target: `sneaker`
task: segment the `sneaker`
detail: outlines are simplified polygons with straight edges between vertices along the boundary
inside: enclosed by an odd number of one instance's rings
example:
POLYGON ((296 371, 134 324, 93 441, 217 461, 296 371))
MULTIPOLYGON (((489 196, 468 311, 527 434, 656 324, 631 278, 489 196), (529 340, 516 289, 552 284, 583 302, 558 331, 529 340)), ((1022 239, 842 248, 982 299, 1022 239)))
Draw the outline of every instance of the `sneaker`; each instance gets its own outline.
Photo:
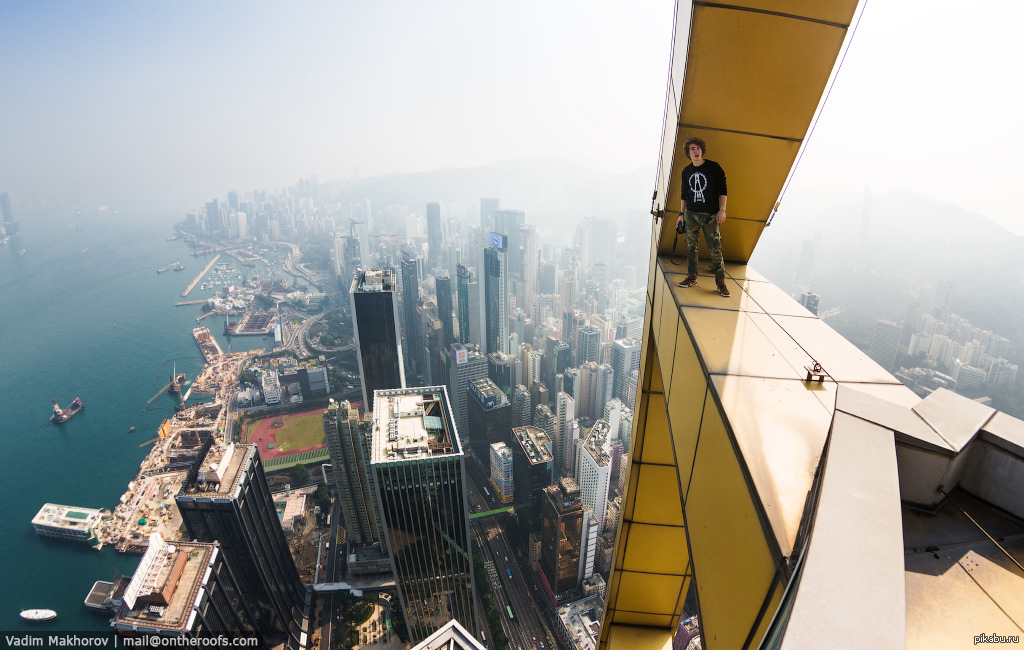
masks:
POLYGON ((694 286, 697 284, 697 279, 695 275, 687 275, 685 279, 677 284, 678 287, 686 288, 694 286))
POLYGON ((725 282, 717 282, 717 289, 720 295, 724 297, 730 297, 731 295, 730 291, 725 282))

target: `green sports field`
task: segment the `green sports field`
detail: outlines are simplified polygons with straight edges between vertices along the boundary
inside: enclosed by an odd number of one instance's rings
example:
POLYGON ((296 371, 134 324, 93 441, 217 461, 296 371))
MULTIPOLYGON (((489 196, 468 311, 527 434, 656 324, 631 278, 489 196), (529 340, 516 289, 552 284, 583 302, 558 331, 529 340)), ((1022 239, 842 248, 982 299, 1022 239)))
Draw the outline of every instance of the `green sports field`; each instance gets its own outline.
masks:
POLYGON ((321 447, 326 444, 322 423, 322 408, 306 412, 274 416, 247 423, 246 442, 259 445, 262 457, 274 457, 300 450, 321 447), (268 448, 270 443, 274 444, 273 450, 268 448))

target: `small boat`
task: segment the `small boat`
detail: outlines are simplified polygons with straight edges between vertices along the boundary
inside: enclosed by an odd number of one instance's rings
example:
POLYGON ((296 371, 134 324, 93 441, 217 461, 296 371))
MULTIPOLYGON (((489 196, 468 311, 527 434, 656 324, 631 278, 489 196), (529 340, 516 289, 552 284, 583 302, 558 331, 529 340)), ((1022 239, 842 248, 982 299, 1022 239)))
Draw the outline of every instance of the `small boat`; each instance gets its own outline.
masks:
POLYGON ((128 433, 131 433, 135 431, 136 429, 136 427, 135 426, 131 426, 128 431, 128 433))
POLYGON ((34 622, 43 622, 52 620, 57 618, 57 614, 54 610, 46 609, 28 609, 20 611, 20 617, 24 620, 34 622))

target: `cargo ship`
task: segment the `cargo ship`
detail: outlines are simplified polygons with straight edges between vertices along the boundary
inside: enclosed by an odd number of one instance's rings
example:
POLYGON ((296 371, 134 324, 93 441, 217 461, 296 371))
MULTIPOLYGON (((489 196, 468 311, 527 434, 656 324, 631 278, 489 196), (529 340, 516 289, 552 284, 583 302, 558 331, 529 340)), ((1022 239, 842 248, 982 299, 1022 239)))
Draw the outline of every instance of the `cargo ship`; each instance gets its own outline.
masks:
POLYGON ((57 424, 63 424, 81 411, 83 406, 80 398, 75 398, 71 404, 67 408, 62 410, 59 406, 55 398, 53 400, 53 413, 51 420, 57 424))
POLYGON ((161 273, 168 271, 170 269, 169 268, 165 266, 160 268, 157 271, 158 274, 161 273))
POLYGON ((173 394, 178 394, 183 386, 187 378, 186 373, 176 373, 176 364, 172 368, 171 380, 168 389, 168 393, 173 394))

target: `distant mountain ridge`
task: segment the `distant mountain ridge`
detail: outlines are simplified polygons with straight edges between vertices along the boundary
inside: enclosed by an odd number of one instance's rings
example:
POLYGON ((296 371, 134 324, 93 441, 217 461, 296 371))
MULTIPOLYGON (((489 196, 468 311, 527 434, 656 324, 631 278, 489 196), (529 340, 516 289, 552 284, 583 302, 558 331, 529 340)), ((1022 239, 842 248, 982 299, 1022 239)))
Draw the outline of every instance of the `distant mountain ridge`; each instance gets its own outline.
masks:
POLYGON ((789 213, 780 213, 763 235, 751 263, 786 290, 793 291, 806 286, 820 295, 824 306, 839 305, 854 313, 850 326, 860 328, 872 326, 875 318, 902 318, 908 301, 916 299, 930 305, 937 280, 952 280, 956 296, 952 309, 970 319, 975 325, 1024 340, 1024 275, 1020 268, 1024 258, 1024 237, 1015 235, 985 216, 971 213, 955 205, 904 190, 871 197, 866 219, 864 201, 847 202, 813 212, 798 208, 789 213), (813 270, 809 277, 801 277, 801 260, 809 247, 813 249, 813 270))
POLYGON ((349 180, 342 186, 342 199, 354 201, 368 199, 376 206, 405 205, 424 212, 426 202, 471 202, 483 197, 498 197, 502 208, 524 210, 528 223, 550 225, 557 229, 563 226, 571 230, 579 219, 589 216, 608 217, 620 222, 628 211, 647 211, 654 180, 655 169, 652 164, 624 174, 609 175, 575 162, 555 159, 532 159, 499 162, 475 168, 448 168, 416 173, 404 173, 349 180))

